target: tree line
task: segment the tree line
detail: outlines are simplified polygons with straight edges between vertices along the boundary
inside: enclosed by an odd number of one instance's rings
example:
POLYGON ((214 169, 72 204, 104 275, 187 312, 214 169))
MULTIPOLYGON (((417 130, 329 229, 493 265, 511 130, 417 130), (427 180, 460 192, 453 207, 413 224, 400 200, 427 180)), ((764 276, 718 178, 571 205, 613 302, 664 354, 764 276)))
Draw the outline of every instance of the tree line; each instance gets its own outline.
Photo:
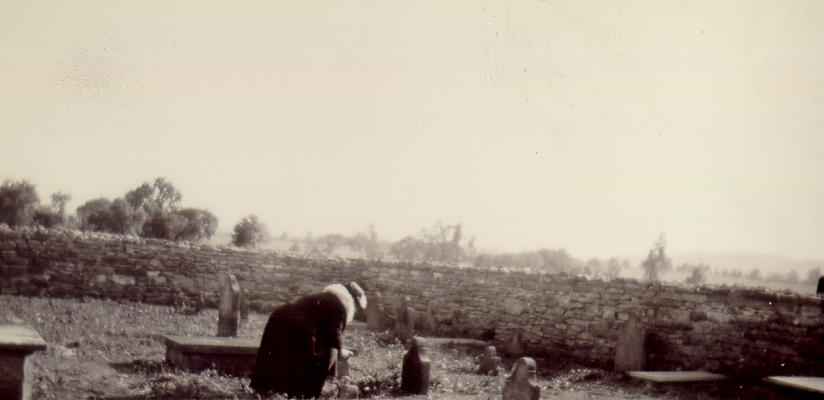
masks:
MULTIPOLYGON (((102 197, 86 201, 72 213, 67 213, 66 206, 71 197, 69 193, 59 192, 52 194, 50 203, 41 203, 35 186, 27 181, 5 180, 0 187, 0 222, 13 227, 24 226, 62 227, 84 231, 134 235, 139 237, 162 239, 180 242, 201 242, 209 239, 214 235, 218 225, 218 218, 207 209, 181 206, 183 195, 172 183, 161 176, 150 182, 146 182, 114 199, 102 197)), ((267 238, 266 227, 253 214, 242 219, 235 227, 232 237, 233 244, 242 247, 253 247, 267 238)))

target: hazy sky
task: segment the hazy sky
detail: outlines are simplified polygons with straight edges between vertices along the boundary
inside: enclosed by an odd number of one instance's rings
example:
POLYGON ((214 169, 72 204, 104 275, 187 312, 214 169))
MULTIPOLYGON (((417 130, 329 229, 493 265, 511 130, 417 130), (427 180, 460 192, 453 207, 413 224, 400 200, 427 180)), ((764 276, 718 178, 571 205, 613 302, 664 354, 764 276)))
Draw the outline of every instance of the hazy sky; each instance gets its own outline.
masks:
POLYGON ((0 0, 0 178, 27 179, 36 184, 43 201, 57 189, 73 193, 72 209, 95 196, 116 197, 144 182, 164 175, 182 191, 184 205, 211 209, 227 231, 245 214, 257 213, 275 233, 354 233, 373 223, 385 239, 397 239, 438 222, 462 222, 480 246, 505 250, 565 247, 577 257, 644 254, 660 233, 666 233, 672 251, 738 251, 824 258, 824 1, 748 2, 416 1, 266 2, 62 1, 0 0))

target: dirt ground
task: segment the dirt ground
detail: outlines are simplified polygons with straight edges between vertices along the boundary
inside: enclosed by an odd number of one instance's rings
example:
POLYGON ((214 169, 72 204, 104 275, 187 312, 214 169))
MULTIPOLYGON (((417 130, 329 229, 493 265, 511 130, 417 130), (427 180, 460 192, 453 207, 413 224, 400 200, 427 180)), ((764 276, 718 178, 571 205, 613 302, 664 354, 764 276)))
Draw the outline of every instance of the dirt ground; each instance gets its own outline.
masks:
MULTIPOLYGON (((49 344, 49 348, 30 357, 33 376, 33 399, 97 399, 120 400, 153 399, 260 399, 249 387, 248 379, 221 375, 212 370, 196 373, 177 370, 165 363, 165 348, 160 335, 213 335, 216 329, 217 315, 215 310, 194 311, 179 308, 88 299, 55 299, 0 296, 0 323, 22 323, 32 326, 49 344)), ((405 347, 388 336, 353 328, 347 333, 346 344, 357 353, 351 364, 350 382, 362 388, 362 397, 390 399, 500 399, 502 388, 514 359, 504 359, 504 369, 496 377, 474 373, 481 349, 462 346, 434 346, 427 351, 432 363, 430 394, 426 396, 397 396, 397 380, 405 347)), ((629 379, 621 374, 569 364, 562 360, 538 359, 539 373, 537 383, 541 388, 541 399, 577 400, 604 399, 664 400, 675 399, 797 399, 801 394, 784 392, 757 382, 728 382, 685 385, 653 385, 629 379)), ((240 329, 240 336, 260 337, 267 316, 253 313, 240 329)), ((331 396, 340 382, 334 381, 328 384, 331 396)))

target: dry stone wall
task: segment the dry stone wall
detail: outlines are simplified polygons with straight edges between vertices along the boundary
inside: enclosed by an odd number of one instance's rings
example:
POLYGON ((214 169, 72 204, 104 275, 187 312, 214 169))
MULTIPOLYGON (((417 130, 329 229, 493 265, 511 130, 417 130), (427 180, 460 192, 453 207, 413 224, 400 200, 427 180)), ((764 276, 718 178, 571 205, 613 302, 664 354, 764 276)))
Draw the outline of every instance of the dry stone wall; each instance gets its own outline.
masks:
POLYGON ((233 272, 248 295, 249 306, 264 313, 283 303, 319 290, 330 282, 356 280, 370 293, 381 293, 387 310, 397 310, 402 298, 409 296, 416 311, 429 310, 440 334, 462 335, 493 340, 500 344, 519 334, 528 354, 570 358, 611 367, 620 325, 635 314, 646 327, 647 369, 702 369, 734 374, 824 374, 824 305, 820 299, 753 289, 729 288, 690 288, 625 280, 602 281, 563 276, 378 261, 302 258, 271 252, 242 250, 204 245, 183 245, 157 240, 41 229, 11 229, 0 226, 0 294, 64 297, 102 297, 160 304, 177 304, 204 301, 212 307, 217 306, 222 275, 233 272))

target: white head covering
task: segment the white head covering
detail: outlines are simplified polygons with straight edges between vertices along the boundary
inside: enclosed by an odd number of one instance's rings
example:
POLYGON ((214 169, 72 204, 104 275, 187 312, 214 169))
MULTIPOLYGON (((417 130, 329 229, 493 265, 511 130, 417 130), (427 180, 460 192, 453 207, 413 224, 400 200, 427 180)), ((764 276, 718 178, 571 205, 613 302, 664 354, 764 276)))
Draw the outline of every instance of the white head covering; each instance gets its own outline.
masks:
POLYGON ((339 284, 333 284, 329 285, 323 289, 323 292, 331 293, 339 299, 345 308, 347 315, 347 324, 351 323, 354 318, 357 306, 366 309, 367 301, 365 293, 361 287, 356 282, 351 282, 346 286, 339 284))

